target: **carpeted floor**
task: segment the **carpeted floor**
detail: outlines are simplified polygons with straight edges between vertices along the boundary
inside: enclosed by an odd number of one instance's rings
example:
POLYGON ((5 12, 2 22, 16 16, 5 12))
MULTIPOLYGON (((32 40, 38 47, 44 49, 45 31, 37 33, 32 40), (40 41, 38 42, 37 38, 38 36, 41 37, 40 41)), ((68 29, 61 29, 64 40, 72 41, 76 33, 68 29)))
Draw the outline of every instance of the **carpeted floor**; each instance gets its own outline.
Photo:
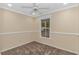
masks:
POLYGON ((4 55, 76 55, 76 54, 63 50, 53 47, 40 43, 33 41, 33 42, 20 46, 7 51, 2 52, 1 54, 4 55))

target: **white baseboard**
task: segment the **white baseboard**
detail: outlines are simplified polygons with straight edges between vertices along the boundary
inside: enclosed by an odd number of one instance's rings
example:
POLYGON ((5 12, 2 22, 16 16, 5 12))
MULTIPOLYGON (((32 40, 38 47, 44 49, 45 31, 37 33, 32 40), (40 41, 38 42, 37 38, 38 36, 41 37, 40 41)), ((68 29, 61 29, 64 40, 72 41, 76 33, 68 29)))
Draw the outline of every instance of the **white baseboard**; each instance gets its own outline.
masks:
MULTIPOLYGON (((12 32, 0 33, 0 36, 9 35, 21 34, 28 33, 36 33, 38 31, 21 31, 19 32, 12 32)), ((17 45, 12 47, 0 50, 0 52, 6 51, 13 48, 26 44, 30 42, 32 42, 32 39, 31 41, 20 44, 17 45)))
POLYGON ((49 46, 53 47, 64 50, 70 52, 74 53, 79 55, 79 53, 68 49, 66 49, 62 47, 57 46, 49 44, 43 42, 37 41, 38 42, 49 46))
POLYGON ((11 49, 24 45, 33 41, 28 41, 30 42, 27 42, 20 44, 17 45, 6 49, 0 51, 0 53, 11 49))

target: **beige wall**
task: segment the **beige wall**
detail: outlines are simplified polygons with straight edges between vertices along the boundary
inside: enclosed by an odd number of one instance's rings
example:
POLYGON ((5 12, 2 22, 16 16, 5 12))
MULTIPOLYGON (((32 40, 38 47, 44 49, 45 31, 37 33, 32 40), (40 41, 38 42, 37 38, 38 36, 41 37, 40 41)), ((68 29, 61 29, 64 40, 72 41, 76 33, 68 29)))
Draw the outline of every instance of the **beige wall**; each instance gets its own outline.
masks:
POLYGON ((18 46, 29 42, 34 41, 35 37, 34 36, 35 28, 33 27, 34 23, 33 22, 35 21, 34 18, 20 14, 10 11, 2 9, 0 9, 0 51, 9 50, 7 49, 13 48, 18 46), (2 33, 4 34, 1 34, 2 33))
POLYGON ((78 33, 79 32, 78 28, 79 29, 78 25, 79 21, 78 23, 79 19, 79 7, 74 7, 76 8, 72 8, 64 11, 57 12, 53 14, 52 13, 52 17, 51 20, 52 18, 51 23, 52 27, 51 25, 51 30, 55 32, 66 32, 70 33, 68 32, 73 33, 78 33))
POLYGON ((0 11, 0 31, 2 31, 2 25, 3 19, 2 21, 3 17, 3 13, 1 8, 0 11))
MULTIPOLYGON (((61 49, 67 50, 75 53, 79 54, 79 35, 74 35, 78 33, 79 33, 79 7, 75 7, 73 8, 72 8, 60 11, 56 12, 51 14, 51 18, 50 23, 51 21, 50 27, 51 25, 51 31, 50 36, 52 36, 48 39, 40 37, 40 33, 38 33, 36 34, 39 39, 35 41, 38 41, 45 44, 57 47, 61 49), (54 32, 56 33, 53 33, 54 32)), ((40 27, 40 20, 38 19, 37 23, 36 21, 37 26, 36 27, 38 31, 40 28, 41 27, 38 28, 39 25, 40 27)))
POLYGON ((34 19, 31 17, 23 15, 13 12, 5 10, 3 10, 3 21, 2 19, 3 23, 2 21, 3 25, 3 28, 1 32, 11 32, 24 31, 35 31, 33 29, 33 25, 34 19))

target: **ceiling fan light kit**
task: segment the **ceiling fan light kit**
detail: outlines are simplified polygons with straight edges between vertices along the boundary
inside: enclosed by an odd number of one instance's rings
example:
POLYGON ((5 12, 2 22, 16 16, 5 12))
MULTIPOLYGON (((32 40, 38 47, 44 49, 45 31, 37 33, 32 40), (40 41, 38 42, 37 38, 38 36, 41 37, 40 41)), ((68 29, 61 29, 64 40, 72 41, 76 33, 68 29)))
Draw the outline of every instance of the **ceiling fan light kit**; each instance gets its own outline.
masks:
POLYGON ((33 3, 33 7, 22 6, 24 7, 22 8, 32 9, 31 15, 32 14, 34 16, 40 14, 41 13, 40 10, 47 10, 49 8, 39 8, 39 6, 35 3, 33 3))

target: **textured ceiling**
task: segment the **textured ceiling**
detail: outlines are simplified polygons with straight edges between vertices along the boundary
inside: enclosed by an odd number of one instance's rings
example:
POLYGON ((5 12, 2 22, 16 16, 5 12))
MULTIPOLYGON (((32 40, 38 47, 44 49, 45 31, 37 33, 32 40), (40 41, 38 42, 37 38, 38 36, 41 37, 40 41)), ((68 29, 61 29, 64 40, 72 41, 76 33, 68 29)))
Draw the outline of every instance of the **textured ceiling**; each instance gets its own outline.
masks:
MULTIPOLYGON (((40 8, 48 8, 44 10, 42 9, 39 10, 41 14, 40 15, 50 12, 54 11, 58 9, 65 8, 63 7, 68 7, 74 5, 79 5, 76 3, 77 4, 71 3, 66 4, 62 3, 37 3, 36 5, 40 8)), ((11 3, 12 5, 12 7, 10 7, 9 8, 8 3, 0 3, 0 7, 9 9, 13 10, 18 11, 26 15, 28 15, 33 16, 31 12, 32 12, 32 8, 28 9, 30 8, 21 8, 24 6, 28 7, 32 7, 34 5, 31 3, 11 3)))

